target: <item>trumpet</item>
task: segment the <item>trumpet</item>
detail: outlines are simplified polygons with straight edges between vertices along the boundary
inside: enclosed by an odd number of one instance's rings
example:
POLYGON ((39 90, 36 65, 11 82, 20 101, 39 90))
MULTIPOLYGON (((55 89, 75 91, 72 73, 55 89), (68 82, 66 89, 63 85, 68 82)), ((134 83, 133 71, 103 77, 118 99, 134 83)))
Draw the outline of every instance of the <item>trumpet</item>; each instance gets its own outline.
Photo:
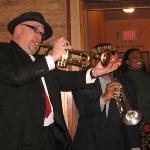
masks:
MULTIPOLYGON (((100 61, 103 67, 107 66, 110 60, 112 55, 111 51, 107 50, 109 49, 104 49, 99 53, 95 53, 91 55, 89 55, 86 51, 76 50, 75 49, 69 50, 66 49, 64 53, 63 53, 61 57, 57 62, 57 66, 61 68, 65 68, 69 65, 71 65, 81 67, 83 68, 88 66, 89 64, 90 66, 90 62, 91 60, 100 61)), ((46 48, 44 52, 44 53, 46 56, 52 47, 51 45, 45 44, 41 44, 38 46, 45 48, 46 48)))
POLYGON ((124 124, 129 125, 135 125, 139 123, 142 119, 142 113, 138 110, 133 110, 122 88, 120 89, 115 89, 113 97, 115 101, 117 107, 120 114, 120 117, 122 117, 122 120, 124 124))

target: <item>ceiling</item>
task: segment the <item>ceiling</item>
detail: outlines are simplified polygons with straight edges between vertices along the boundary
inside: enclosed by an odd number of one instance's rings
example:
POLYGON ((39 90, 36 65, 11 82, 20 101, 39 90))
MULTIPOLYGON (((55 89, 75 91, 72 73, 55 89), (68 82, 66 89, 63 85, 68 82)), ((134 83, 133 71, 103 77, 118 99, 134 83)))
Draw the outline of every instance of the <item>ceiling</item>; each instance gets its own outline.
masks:
POLYGON ((83 0, 85 4, 85 6, 89 9, 113 9, 128 7, 143 8, 150 8, 150 0, 83 0))
POLYGON ((128 20, 132 19, 130 20, 135 19, 150 19, 150 8, 137 8, 133 14, 127 14, 122 11, 122 9, 114 9, 110 10, 112 9, 107 10, 103 10, 104 16, 106 21, 107 20, 128 20))
POLYGON ((150 18, 150 0, 83 0, 84 2, 85 7, 89 10, 104 10, 104 15, 106 20, 111 20, 128 19, 140 19, 138 18, 145 19, 150 18), (136 8, 136 12, 132 15, 129 15, 122 12, 122 8, 126 8, 127 7, 132 7, 136 8))

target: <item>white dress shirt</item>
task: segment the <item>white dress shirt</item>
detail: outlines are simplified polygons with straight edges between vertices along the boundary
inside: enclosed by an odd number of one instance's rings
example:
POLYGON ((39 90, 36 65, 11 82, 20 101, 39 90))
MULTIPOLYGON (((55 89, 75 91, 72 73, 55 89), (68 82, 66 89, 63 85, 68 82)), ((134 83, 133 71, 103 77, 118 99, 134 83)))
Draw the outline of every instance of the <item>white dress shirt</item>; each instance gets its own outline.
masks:
MULTIPOLYGON (((110 82, 111 81, 109 76, 102 76, 104 77, 99 77, 100 85, 101 83, 102 93, 104 94, 106 88, 106 84, 110 82)), ((109 100, 106 104, 104 101, 101 95, 100 100, 100 106, 102 111, 103 111, 105 104, 106 106, 106 118, 108 116, 109 104, 110 103, 109 100)))

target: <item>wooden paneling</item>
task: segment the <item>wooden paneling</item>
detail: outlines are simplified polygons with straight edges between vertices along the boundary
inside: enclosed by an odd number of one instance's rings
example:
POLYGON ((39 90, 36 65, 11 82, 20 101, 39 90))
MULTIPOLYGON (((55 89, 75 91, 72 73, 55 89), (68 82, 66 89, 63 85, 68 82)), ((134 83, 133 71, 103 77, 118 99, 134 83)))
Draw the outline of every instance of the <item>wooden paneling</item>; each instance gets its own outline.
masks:
POLYGON ((96 45, 101 42, 103 42, 105 38, 104 35, 105 35, 104 30, 105 32, 104 25, 104 18, 103 13, 102 11, 98 11, 92 10, 93 11, 88 11, 88 36, 89 50, 90 50, 96 45))

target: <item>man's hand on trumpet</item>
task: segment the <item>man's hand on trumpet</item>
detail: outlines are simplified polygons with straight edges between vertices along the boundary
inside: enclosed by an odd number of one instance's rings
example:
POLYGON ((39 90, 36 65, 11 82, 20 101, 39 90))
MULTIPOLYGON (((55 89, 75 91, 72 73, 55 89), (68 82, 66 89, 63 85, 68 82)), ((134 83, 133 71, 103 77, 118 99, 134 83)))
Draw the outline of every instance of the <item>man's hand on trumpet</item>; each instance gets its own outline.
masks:
POLYGON ((117 88, 117 91, 121 89, 122 87, 121 83, 116 80, 114 80, 110 82, 106 85, 106 87, 105 91, 102 97, 105 103, 106 103, 113 97, 114 93, 116 90, 117 88))
POLYGON ((53 48, 50 52, 49 54, 51 55, 54 60, 55 61, 59 60, 62 55, 65 51, 67 48, 67 50, 71 50, 72 48, 68 40, 67 40, 63 37, 59 37, 61 38, 56 39, 53 44, 53 48))
POLYGON ((95 77, 101 76, 107 74, 108 74, 116 70, 117 70, 117 69, 121 64, 121 59, 116 60, 114 63, 110 63, 105 67, 102 66, 101 62, 98 62, 96 66, 92 69, 92 76, 95 77))

